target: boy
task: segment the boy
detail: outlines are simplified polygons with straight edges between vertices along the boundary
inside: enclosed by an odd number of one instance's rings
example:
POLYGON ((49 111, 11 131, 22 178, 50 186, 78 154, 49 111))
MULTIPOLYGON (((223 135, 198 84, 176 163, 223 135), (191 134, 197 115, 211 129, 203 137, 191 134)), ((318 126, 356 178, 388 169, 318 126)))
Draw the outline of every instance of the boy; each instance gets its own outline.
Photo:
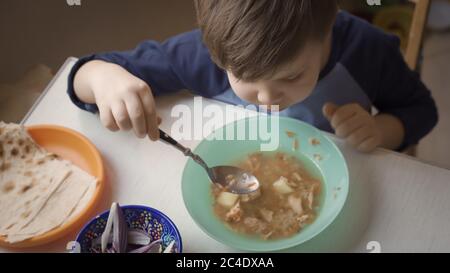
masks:
POLYGON ((145 41, 132 51, 97 54, 81 58, 70 72, 68 93, 75 104, 83 109, 99 113, 103 125, 113 131, 133 129, 139 138, 147 135, 153 140, 157 140, 159 119, 155 111, 154 96, 171 93, 181 89, 188 89, 196 94, 234 104, 279 105, 281 115, 291 116, 307 122, 323 130, 332 131, 360 151, 368 152, 380 147, 397 150, 402 150, 416 143, 434 127, 437 121, 437 111, 430 93, 416 74, 407 67, 398 48, 398 39, 343 11, 338 11, 337 0, 195 0, 200 29, 174 37, 161 44, 154 41, 145 41), (378 114, 371 115, 371 106, 377 107, 378 114))

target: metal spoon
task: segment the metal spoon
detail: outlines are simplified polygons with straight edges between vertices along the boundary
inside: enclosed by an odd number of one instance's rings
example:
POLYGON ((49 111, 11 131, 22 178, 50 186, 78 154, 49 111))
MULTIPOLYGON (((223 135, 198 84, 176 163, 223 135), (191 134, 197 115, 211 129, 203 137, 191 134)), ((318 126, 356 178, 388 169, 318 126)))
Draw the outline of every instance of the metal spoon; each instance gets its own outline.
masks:
POLYGON ((237 194, 247 194, 256 191, 259 187, 259 182, 256 177, 242 169, 232 166, 217 166, 210 168, 204 161, 201 157, 194 153, 188 148, 183 146, 162 130, 159 130, 160 134, 160 139, 164 142, 173 146, 182 152, 185 156, 189 156, 197 163, 205 169, 212 183, 216 184, 218 186, 223 188, 227 191, 237 194))

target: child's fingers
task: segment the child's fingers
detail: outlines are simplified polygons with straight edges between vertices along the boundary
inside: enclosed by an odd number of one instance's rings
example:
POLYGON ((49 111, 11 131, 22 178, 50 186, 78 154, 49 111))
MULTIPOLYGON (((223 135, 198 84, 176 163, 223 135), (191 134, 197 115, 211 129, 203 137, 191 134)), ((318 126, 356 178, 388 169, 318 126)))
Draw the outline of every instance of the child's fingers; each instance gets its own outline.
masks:
POLYGON ((139 93, 139 95, 140 99, 143 106, 146 118, 147 128, 147 132, 151 140, 155 141, 159 139, 159 130, 156 109, 153 97, 151 94, 151 90, 144 90, 139 93))
POLYGON ((158 125, 160 125, 162 121, 162 118, 158 116, 157 115, 157 119, 158 125))
POLYGON ((348 104, 343 106, 342 106, 337 109, 332 117, 330 122, 333 128, 336 128, 341 124, 352 117, 357 114, 357 110, 355 106, 352 104, 348 104))
POLYGON ((119 130, 119 128, 115 121, 110 108, 109 107, 99 106, 99 111, 100 119, 103 125, 104 126, 108 129, 114 132, 119 130))
POLYGON ((376 137, 369 137, 369 138, 365 140, 361 143, 358 145, 357 150, 358 150, 362 152, 372 152, 379 144, 379 142, 376 137))
POLYGON ((111 109, 113 115, 116 122, 116 123, 121 130, 126 131, 130 130, 131 128, 131 122, 128 113, 124 103, 121 101, 119 101, 112 104, 111 109))
POLYGON ((339 125, 335 130, 335 133, 338 137, 345 138, 358 129, 363 126, 367 123, 366 121, 367 119, 362 115, 355 115, 348 119, 344 122, 339 125))
POLYGON ((126 107, 132 124, 133 129, 136 135, 140 138, 142 138, 146 136, 147 131, 147 127, 145 113, 141 102, 139 96, 130 94, 127 98, 125 102, 126 107))
POLYGON ((323 115, 330 121, 332 117, 338 108, 338 106, 336 104, 332 103, 325 103, 322 109, 323 115))
POLYGON ((369 126, 363 126, 350 134, 346 139, 347 143, 348 143, 354 147, 357 147, 367 139, 368 139, 374 135, 372 133, 371 135, 370 129, 367 127, 369 126))

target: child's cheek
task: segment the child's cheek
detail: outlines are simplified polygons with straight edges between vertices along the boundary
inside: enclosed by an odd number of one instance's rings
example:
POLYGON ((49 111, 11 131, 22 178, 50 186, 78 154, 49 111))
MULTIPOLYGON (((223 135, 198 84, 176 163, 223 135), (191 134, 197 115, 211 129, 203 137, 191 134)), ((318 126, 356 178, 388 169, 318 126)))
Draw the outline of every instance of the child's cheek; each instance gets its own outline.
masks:
POLYGON ((244 84, 236 83, 230 83, 231 86, 235 94, 240 98, 246 101, 250 102, 254 102, 257 98, 257 90, 248 85, 244 84))
POLYGON ((288 92, 285 93, 289 100, 289 101, 293 103, 291 105, 298 103, 304 100, 310 96, 314 88, 314 84, 303 84, 295 86, 291 88, 289 88, 288 92))

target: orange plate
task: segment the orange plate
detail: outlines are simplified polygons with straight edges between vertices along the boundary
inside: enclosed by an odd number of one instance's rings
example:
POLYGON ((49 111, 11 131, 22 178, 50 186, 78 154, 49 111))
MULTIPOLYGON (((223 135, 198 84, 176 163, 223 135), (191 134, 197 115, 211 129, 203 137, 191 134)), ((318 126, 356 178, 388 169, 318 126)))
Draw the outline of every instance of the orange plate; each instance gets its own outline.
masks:
POLYGON ((12 244, 5 241, 5 237, 0 237, 0 245, 5 247, 20 248, 32 247, 45 244, 56 240, 78 229, 87 222, 94 213, 95 207, 100 199, 105 183, 103 162, 99 152, 89 140, 74 130, 59 126, 48 125, 27 126, 27 131, 37 144, 44 148, 48 151, 56 154, 61 157, 70 161, 79 167, 92 175, 98 179, 98 184, 93 196, 85 209, 72 219, 61 226, 43 234, 24 241, 12 244))

